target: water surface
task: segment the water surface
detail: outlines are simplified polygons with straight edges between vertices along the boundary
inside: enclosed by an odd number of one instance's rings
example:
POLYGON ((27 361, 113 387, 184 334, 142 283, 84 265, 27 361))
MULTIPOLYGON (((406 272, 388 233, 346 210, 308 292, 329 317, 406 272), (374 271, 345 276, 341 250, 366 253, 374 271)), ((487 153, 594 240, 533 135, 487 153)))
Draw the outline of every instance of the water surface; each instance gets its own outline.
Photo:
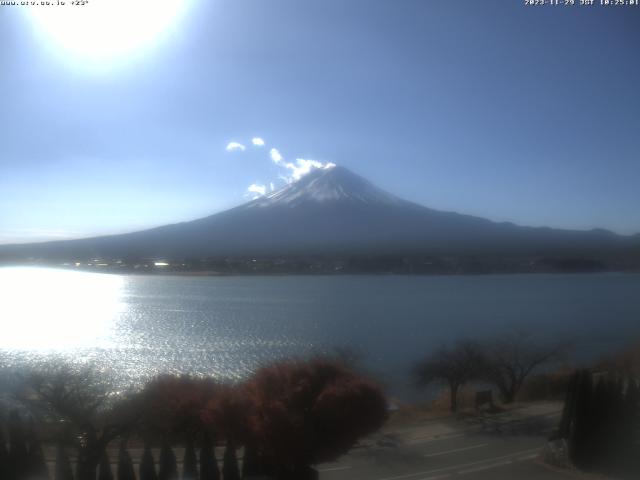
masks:
POLYGON ((591 359, 640 337, 640 274, 556 275, 422 276, 342 276, 218 277, 112 275, 38 268, 1 268, 0 277, 2 335, 0 346, 5 363, 33 363, 53 354, 79 361, 91 361, 122 382, 136 381, 164 371, 202 373, 235 379, 241 378, 261 364, 286 356, 331 351, 337 347, 354 349, 361 354, 364 366, 389 386, 394 393, 407 394, 410 364, 442 343, 462 337, 484 338, 512 328, 525 328, 548 338, 572 338, 576 346, 574 359, 591 359))

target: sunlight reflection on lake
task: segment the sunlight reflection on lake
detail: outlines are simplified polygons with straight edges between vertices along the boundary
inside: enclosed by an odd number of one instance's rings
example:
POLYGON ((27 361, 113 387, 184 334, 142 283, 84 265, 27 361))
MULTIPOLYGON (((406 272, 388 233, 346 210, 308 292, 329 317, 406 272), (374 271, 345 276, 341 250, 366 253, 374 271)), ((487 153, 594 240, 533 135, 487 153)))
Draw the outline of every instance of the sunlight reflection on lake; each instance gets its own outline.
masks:
POLYGON ((109 348, 114 345, 115 323, 118 314, 126 308, 122 296, 124 280, 121 276, 40 268, 6 268, 0 270, 0 291, 2 295, 2 334, 0 338, 0 349, 44 352, 49 351, 61 352, 81 348, 109 348))

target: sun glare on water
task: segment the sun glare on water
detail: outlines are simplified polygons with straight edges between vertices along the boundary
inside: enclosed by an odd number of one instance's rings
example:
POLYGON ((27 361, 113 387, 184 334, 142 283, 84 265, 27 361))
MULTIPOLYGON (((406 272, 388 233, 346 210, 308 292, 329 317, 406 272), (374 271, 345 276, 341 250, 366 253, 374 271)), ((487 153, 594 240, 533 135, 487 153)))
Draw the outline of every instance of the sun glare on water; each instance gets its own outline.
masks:
POLYGON ((77 348, 108 347, 118 314, 123 308, 122 300, 123 276, 38 268, 1 268, 0 273, 0 319, 2 331, 0 338, 0 349, 13 350, 62 352, 77 348))
POLYGON ((64 5, 32 6, 27 9, 29 16, 36 25, 37 30, 45 34, 48 40, 52 40, 55 45, 87 62, 107 62, 152 46, 160 36, 170 30, 191 0, 90 0, 83 5, 75 5, 70 1, 66 1, 64 5))

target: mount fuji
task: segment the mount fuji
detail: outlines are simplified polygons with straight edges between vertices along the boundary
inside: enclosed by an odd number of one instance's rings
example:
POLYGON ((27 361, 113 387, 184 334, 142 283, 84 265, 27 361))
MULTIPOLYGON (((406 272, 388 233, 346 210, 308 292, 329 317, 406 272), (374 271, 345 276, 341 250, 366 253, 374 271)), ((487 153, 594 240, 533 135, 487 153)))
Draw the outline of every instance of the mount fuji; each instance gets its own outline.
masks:
POLYGON ((365 179, 340 166, 317 169, 279 190, 234 208, 200 219, 132 233, 76 240, 0 246, 0 259, 11 261, 33 259, 70 261, 97 258, 109 259, 148 258, 176 259, 239 256, 352 255, 356 254, 427 255, 582 255, 623 251, 640 246, 640 236, 622 236, 600 229, 586 231, 525 227, 509 223, 497 223, 478 217, 435 210, 404 200, 375 186, 365 179))

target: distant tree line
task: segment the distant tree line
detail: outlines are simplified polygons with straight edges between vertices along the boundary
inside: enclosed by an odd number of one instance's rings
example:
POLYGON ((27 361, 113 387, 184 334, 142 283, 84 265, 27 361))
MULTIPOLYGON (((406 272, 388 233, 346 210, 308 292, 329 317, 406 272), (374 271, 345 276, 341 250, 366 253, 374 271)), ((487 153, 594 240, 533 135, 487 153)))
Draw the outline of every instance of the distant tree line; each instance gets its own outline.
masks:
POLYGON ((237 384, 224 384, 207 377, 163 375, 152 380, 140 391, 123 394, 109 386, 99 372, 56 365, 29 377, 20 396, 23 421, 15 411, 7 420, 8 438, 0 437, 0 478, 4 480, 96 480, 134 480, 136 472, 127 445, 136 445, 144 449, 138 465, 137 478, 141 480, 178 480, 178 462, 171 445, 184 447, 181 478, 197 480, 234 480, 261 475, 280 480, 317 478, 313 465, 333 460, 345 453, 362 437, 380 428, 386 420, 388 410, 385 397, 379 388, 335 360, 317 359, 306 361, 288 361, 261 368, 247 381, 237 384), (55 471, 51 478, 44 462, 43 443, 56 448, 55 471), (117 472, 112 471, 109 456, 117 448, 117 472), (215 453, 215 447, 224 448, 221 471, 215 453), (160 448, 157 463, 152 452, 160 448), (239 466, 237 451, 243 452, 239 466))
POLYGON ((162 258, 127 257, 120 259, 107 259, 69 258, 57 260, 33 260, 28 262, 38 265, 66 266, 70 268, 106 272, 119 272, 156 273, 177 272, 198 274, 239 275, 312 274, 332 275, 339 274, 455 274, 526 273, 584 273, 608 271, 639 271, 640 261, 636 257, 625 255, 618 257, 597 255, 590 257, 493 254, 413 254, 397 253, 330 254, 241 256, 197 258, 193 257, 168 259, 162 258))

